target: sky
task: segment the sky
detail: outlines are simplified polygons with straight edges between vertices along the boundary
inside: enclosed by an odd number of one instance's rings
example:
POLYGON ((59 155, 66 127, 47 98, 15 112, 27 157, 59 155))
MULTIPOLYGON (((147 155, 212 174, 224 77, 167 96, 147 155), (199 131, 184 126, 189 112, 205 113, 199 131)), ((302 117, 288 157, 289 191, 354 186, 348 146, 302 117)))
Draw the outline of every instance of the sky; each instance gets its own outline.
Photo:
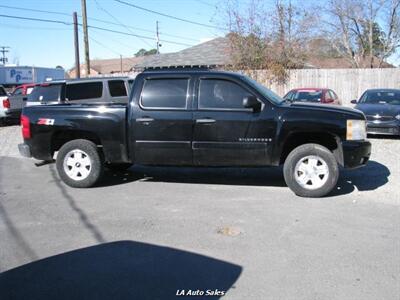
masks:
MULTIPOLYGON (((224 23, 220 15, 223 10, 223 0, 121 0, 121 1, 166 14, 200 23, 211 27, 195 25, 150 13, 121 3, 116 0, 87 0, 88 25, 103 28, 103 30, 89 27, 89 46, 91 59, 108 58, 131 57, 141 48, 150 49, 156 47, 155 34, 156 24, 158 20, 161 43, 160 53, 165 53, 178 51, 225 34, 224 30, 212 27, 222 27, 224 23), (137 37, 104 31, 104 29, 139 35, 144 37, 137 37)), ((0 16, 0 46, 9 46, 8 63, 13 64, 44 67, 55 67, 59 65, 66 69, 73 68, 74 61, 73 26, 69 25, 8 18, 0 16)), ((81 0, 0 0, 0 15, 5 15, 52 20, 71 23, 74 10, 81 16, 81 0), (27 10, 29 9, 53 12, 51 13, 27 10)), ((79 34, 80 54, 80 61, 84 63, 83 34, 81 30, 79 34)), ((395 56, 388 60, 396 65, 400 64, 399 56, 395 56)), ((321 3, 326 0, 301 0, 309 3, 321 3)), ((240 0, 241 4, 252 0, 240 0)), ((83 22, 79 16, 78 23, 83 22)))
MULTIPOLYGON (((155 39, 156 21, 159 21, 159 28, 161 43, 160 52, 165 53, 178 51, 222 35, 222 30, 190 24, 146 12, 123 4, 113 0, 87 0, 88 25, 140 35, 155 39), (115 25, 98 21, 93 18, 108 22, 117 23, 115 25)), ((66 69, 73 67, 74 61, 73 26, 54 23, 49 23, 0 17, 0 46, 9 46, 8 63, 13 64, 47 67, 53 67, 60 65, 66 69)), ((140 48, 150 49, 156 47, 156 41, 154 40, 108 32, 93 28, 89 28, 89 46, 91 59, 102 58, 132 57, 140 48)), ((212 26, 216 26, 219 22, 215 19, 218 0, 125 0, 123 1, 167 14, 212 26)), ((0 15, 7 15, 72 22, 72 14, 75 10, 81 16, 81 0, 0 0, 0 6, 7 6, 55 12, 58 14, 31 11, 0 7, 0 15)), ((80 52, 80 62, 84 62, 83 39, 83 34, 80 30, 79 34, 80 52)), ((81 23, 81 18, 77 21, 81 23)))

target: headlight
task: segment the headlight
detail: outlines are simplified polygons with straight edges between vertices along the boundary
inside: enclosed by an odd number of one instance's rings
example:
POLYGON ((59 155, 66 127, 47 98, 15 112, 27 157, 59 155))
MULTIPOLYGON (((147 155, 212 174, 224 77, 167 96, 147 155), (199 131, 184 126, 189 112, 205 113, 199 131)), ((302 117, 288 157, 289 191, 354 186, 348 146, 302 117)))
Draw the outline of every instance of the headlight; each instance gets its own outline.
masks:
POLYGON ((364 140, 367 138, 366 125, 366 121, 364 120, 347 120, 347 124, 346 137, 347 140, 364 140))
POLYGON ((399 114, 394 117, 398 120, 400 120, 400 114, 399 114))

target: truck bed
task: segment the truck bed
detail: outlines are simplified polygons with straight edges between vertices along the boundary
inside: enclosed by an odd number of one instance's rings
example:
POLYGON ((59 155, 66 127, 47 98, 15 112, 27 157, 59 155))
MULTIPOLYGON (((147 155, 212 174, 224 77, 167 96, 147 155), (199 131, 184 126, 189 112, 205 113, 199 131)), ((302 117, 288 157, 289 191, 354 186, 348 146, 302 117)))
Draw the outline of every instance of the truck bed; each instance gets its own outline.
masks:
POLYGON ((127 142, 126 138, 127 114, 127 104, 109 103, 60 104, 35 106, 24 108, 22 114, 29 119, 31 126, 31 133, 34 138, 27 141, 31 144, 32 154, 36 157, 44 160, 53 158, 48 156, 57 151, 63 139, 76 133, 87 133, 88 138, 99 141, 103 147, 105 157, 107 161, 112 161, 123 162, 127 160, 127 142), (40 144, 45 144, 53 148, 46 151, 41 150, 40 144))

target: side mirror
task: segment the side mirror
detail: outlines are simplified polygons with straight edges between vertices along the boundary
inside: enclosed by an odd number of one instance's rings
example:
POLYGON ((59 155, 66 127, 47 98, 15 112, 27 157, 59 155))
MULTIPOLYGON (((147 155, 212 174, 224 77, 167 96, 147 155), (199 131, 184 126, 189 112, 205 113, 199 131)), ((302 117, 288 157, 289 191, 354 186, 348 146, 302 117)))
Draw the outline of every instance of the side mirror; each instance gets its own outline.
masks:
POLYGON ((353 104, 357 104, 357 100, 351 100, 350 102, 353 104))
POLYGON ((257 112, 261 110, 262 105, 260 101, 254 96, 248 96, 243 99, 243 105, 245 108, 249 108, 253 109, 253 111, 257 112))

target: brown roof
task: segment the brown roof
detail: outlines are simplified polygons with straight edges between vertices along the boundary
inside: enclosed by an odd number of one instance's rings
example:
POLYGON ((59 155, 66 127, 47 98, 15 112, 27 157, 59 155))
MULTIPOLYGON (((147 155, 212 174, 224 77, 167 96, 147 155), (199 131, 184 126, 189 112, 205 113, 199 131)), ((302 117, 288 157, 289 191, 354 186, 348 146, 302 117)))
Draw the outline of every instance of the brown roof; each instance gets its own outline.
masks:
MULTIPOLYGON (((121 58, 115 58, 113 59, 94 59, 90 61, 90 65, 91 69, 99 74, 106 74, 121 73, 121 58)), ((145 57, 122 57, 122 72, 127 72, 131 71, 132 67, 142 61, 145 57)), ((72 68, 69 73, 73 74, 76 68, 72 68)), ((85 69, 85 64, 81 64, 81 70, 85 69)))
POLYGON ((224 37, 220 37, 191 47, 178 52, 154 55, 144 57, 144 60, 135 65, 136 69, 147 68, 177 67, 206 66, 223 66, 230 63, 230 49, 229 40, 224 37))

